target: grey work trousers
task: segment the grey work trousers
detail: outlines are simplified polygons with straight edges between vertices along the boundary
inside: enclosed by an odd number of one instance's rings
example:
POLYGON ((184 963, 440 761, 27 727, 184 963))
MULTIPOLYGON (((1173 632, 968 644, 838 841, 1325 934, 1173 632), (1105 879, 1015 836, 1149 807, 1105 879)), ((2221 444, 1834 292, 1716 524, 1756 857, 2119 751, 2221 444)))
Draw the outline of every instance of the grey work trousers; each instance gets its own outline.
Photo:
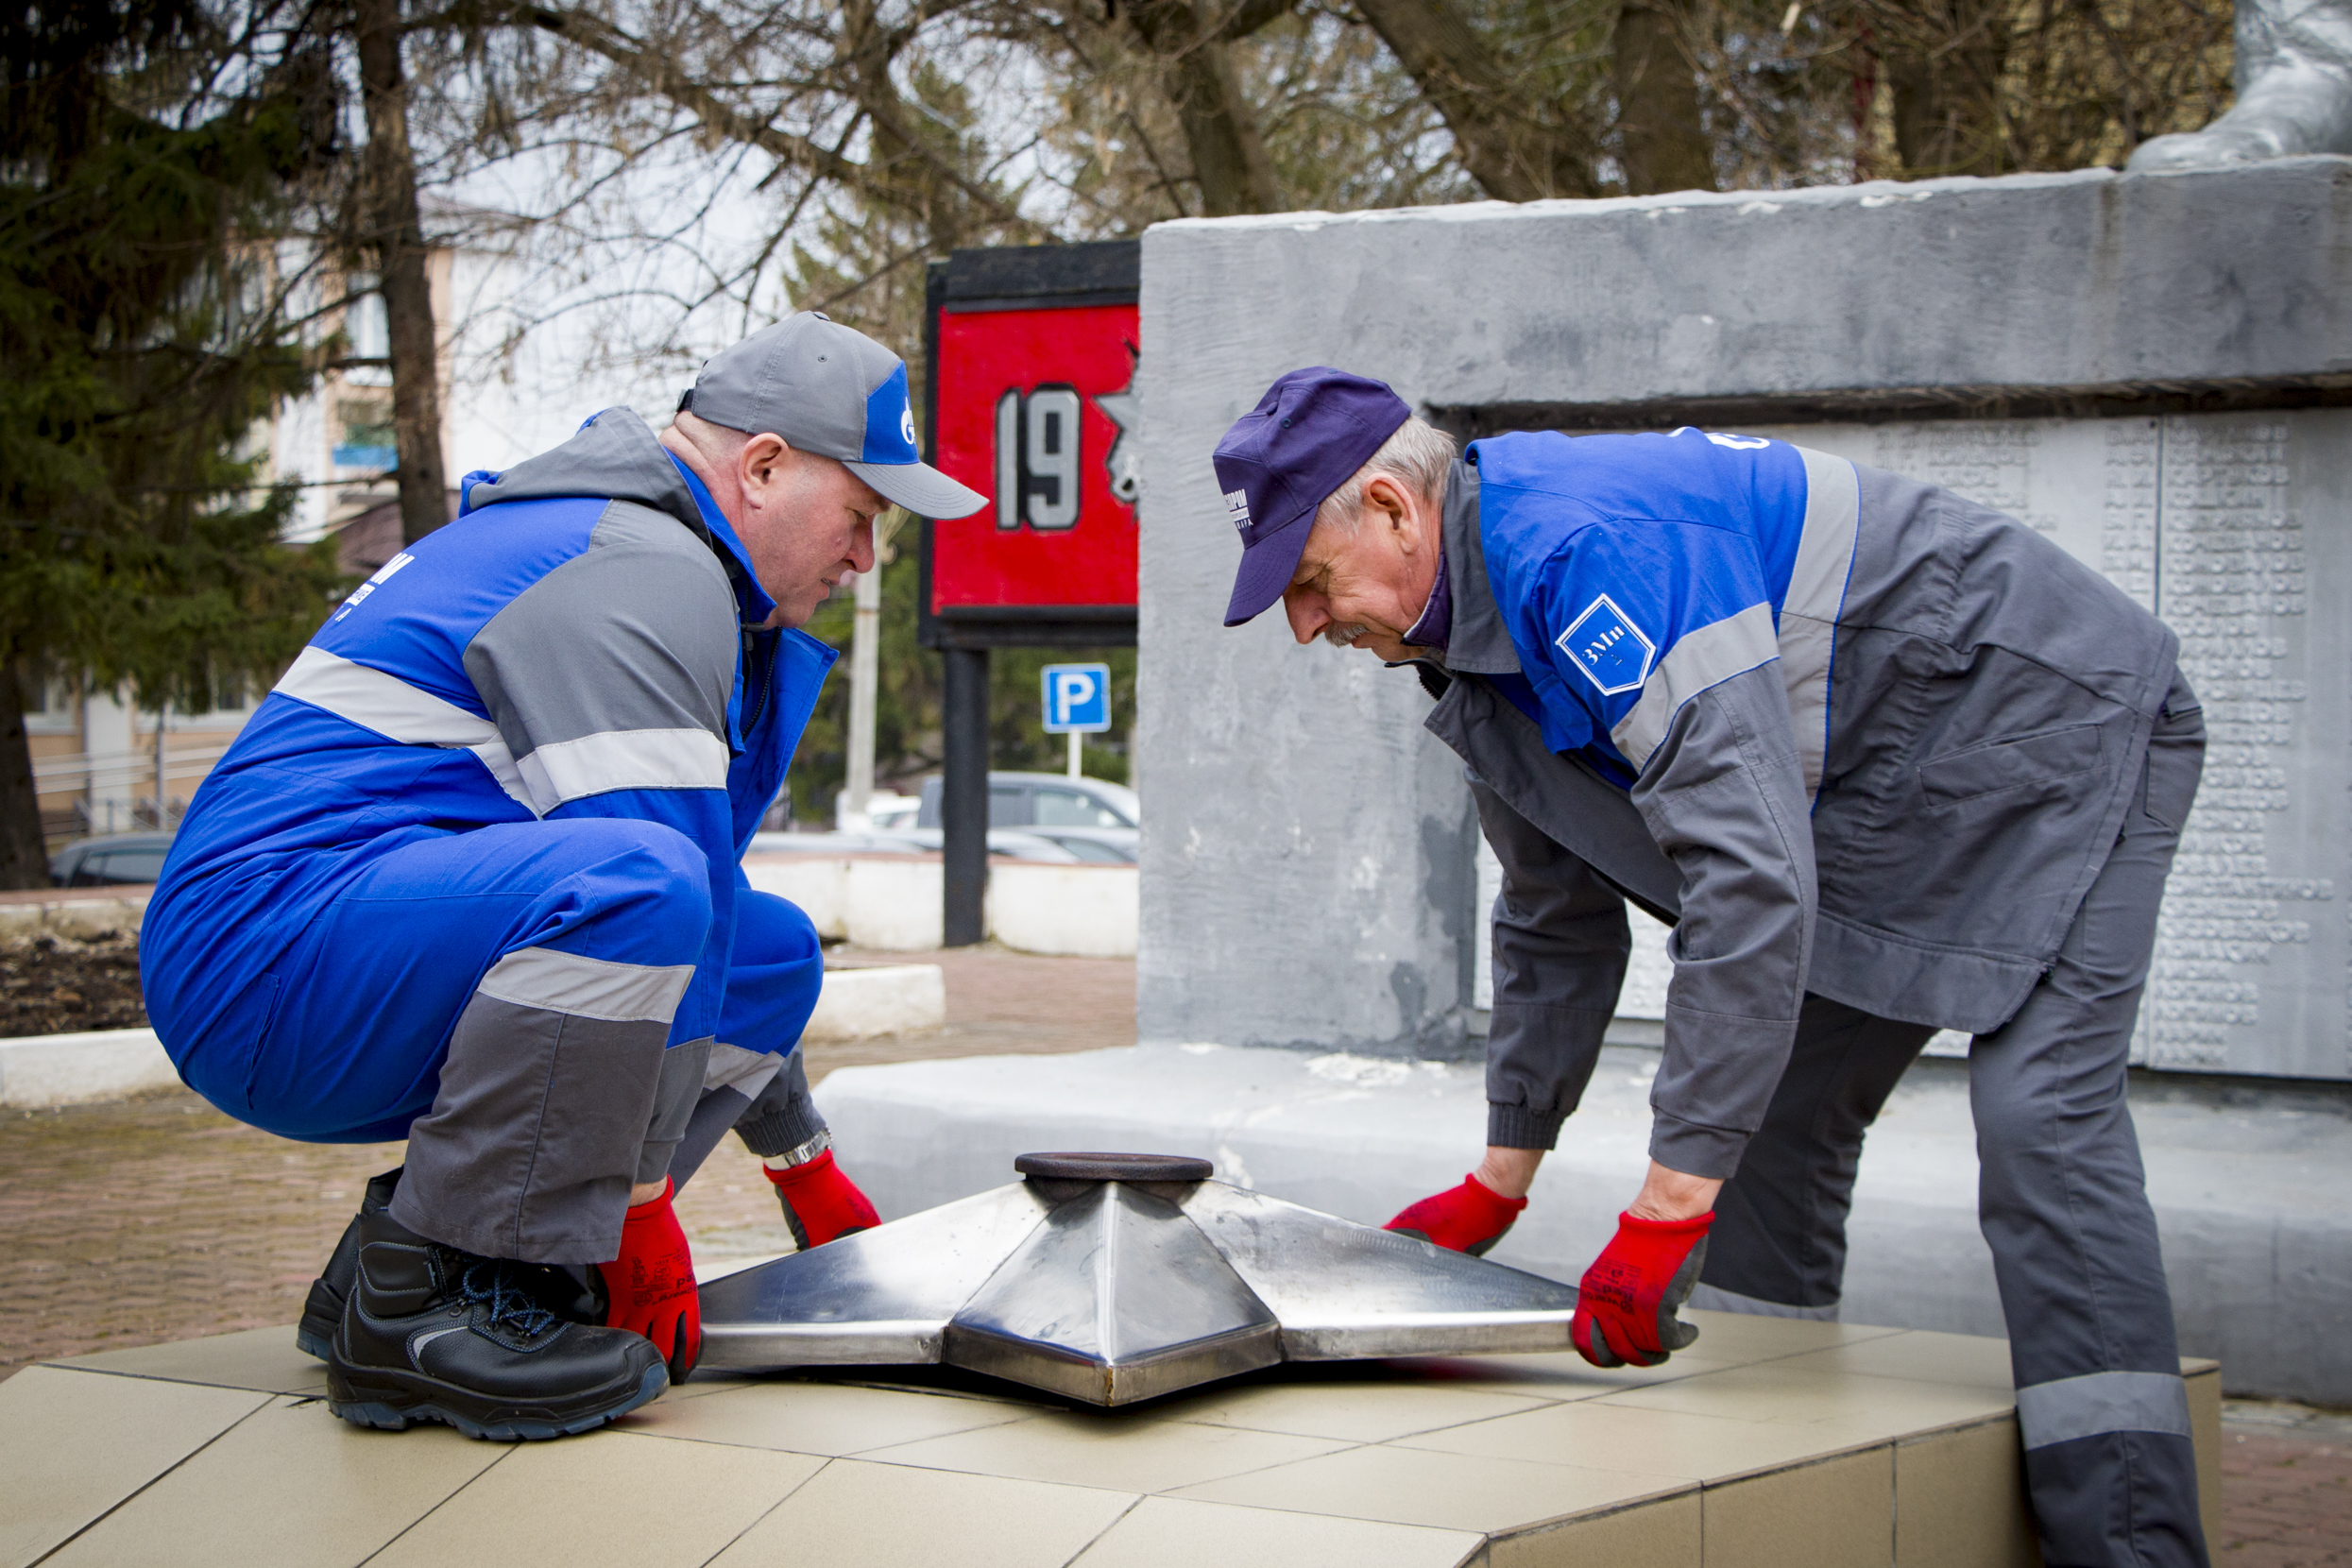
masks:
MULTIPOLYGON (((2162 891, 2201 769, 2205 733, 2193 695, 2178 680, 2153 739, 2139 793, 2051 969, 2006 1025, 1973 1041, 1968 1065, 1980 1160, 1980 1225, 1992 1253, 2009 1337, 2028 1484, 2047 1568, 2202 1568, 2208 1562, 2169 1293, 2126 1094, 2127 1055, 2152 952, 2162 891)), ((1833 1318, 1843 1283, 1846 1220, 1865 1132, 1933 1031, 1808 997, 1792 1057, 1765 1120, 1719 1199, 1697 1304, 1833 1318)))

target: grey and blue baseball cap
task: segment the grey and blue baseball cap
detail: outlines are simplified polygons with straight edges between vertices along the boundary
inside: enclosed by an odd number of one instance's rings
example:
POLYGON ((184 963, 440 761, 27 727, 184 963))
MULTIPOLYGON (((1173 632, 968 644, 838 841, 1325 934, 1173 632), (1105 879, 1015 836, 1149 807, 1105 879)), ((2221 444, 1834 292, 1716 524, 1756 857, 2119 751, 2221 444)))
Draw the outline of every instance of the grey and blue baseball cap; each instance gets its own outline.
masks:
POLYGON ((1228 519, 1240 534, 1244 551, 1224 624, 1242 625, 1280 599, 1298 568, 1317 510, 1410 418, 1410 407, 1386 383, 1322 366, 1292 371, 1276 380, 1253 409, 1232 425, 1212 457, 1228 519))
POLYGON ((941 520, 964 517, 986 505, 986 498, 920 461, 905 363, 889 349, 855 330, 812 312, 796 314, 756 332, 709 359, 678 406, 714 424, 748 434, 775 434, 794 449, 838 460, 887 500, 919 516, 941 520))

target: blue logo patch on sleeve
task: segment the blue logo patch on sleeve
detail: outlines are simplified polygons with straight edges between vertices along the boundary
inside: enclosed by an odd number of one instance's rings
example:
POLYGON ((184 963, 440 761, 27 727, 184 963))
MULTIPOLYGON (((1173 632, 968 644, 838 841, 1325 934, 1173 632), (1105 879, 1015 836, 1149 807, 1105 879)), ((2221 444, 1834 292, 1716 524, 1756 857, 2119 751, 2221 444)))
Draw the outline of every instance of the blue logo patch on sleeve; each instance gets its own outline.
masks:
POLYGON ((1607 594, 1599 595, 1556 639, 1556 643, 1605 696, 1640 689, 1647 677, 1656 651, 1655 643, 1633 623, 1607 594))

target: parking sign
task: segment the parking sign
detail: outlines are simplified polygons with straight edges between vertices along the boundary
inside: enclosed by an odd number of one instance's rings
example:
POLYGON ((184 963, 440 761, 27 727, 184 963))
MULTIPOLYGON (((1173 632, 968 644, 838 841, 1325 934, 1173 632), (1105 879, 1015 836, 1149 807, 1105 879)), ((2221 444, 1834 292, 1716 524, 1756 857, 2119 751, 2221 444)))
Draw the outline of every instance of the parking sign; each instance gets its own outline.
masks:
POLYGON ((1047 665, 1042 673, 1044 729, 1048 733, 1099 733, 1110 730, 1109 671, 1106 663, 1047 665))

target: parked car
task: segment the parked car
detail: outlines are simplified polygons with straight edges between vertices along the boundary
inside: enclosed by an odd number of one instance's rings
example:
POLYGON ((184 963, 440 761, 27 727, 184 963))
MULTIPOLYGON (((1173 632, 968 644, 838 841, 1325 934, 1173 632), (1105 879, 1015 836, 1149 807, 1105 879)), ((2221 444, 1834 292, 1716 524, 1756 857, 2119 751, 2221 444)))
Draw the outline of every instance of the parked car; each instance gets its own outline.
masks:
POLYGON ((66 888, 151 884, 157 881, 175 835, 169 832, 145 832, 96 836, 69 842, 50 856, 50 872, 54 885, 66 888))
MULTIPOLYGON (((1134 790, 1104 780, 1043 773, 994 771, 989 775, 991 830, 1015 829, 1053 839, 1077 861, 1133 862, 1139 844, 1140 801, 1134 790)), ((923 781, 918 826, 929 830, 940 828, 943 780, 935 775, 923 781)))
POLYGON ((1083 828, 1077 827, 1031 827, 1025 832, 1054 843, 1082 861, 1115 864, 1134 864, 1137 859, 1139 832, 1132 827, 1083 828))

